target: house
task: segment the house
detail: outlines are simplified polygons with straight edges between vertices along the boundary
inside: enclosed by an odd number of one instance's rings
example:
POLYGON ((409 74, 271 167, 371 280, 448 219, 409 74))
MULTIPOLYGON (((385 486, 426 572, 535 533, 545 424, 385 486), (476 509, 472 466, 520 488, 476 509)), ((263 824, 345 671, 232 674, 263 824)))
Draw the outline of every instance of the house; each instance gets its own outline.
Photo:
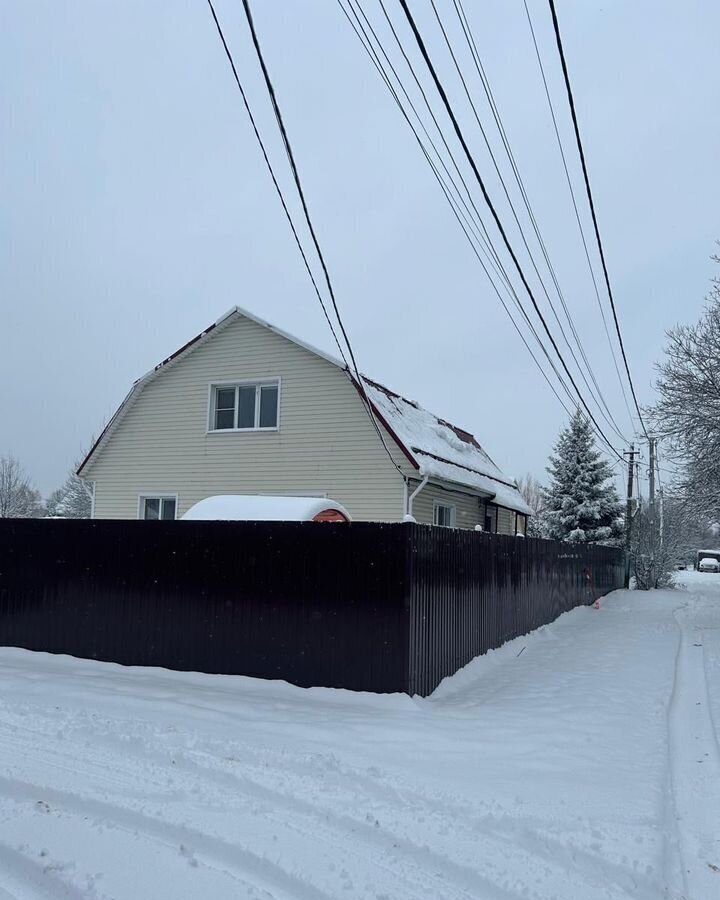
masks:
POLYGON ((77 471, 93 488, 93 517, 104 519, 175 519, 204 497, 232 494, 328 497, 346 506, 354 520, 398 522, 411 515, 419 522, 524 535, 529 511, 513 480, 502 473, 473 436, 368 378, 361 386, 341 362, 237 307, 137 380, 77 471))

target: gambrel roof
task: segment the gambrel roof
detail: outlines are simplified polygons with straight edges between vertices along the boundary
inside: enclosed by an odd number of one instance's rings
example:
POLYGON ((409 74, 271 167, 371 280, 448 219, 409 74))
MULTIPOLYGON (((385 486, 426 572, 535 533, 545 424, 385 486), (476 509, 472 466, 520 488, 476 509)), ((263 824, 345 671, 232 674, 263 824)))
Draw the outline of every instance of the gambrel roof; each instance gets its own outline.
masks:
MULTIPOLYGON (((363 385, 376 417, 381 422, 420 477, 447 482, 477 491, 502 506, 527 514, 532 512, 522 498, 515 482, 499 469, 472 434, 432 414, 415 403, 363 375, 363 385)), ((172 366, 238 318, 245 318, 266 328, 344 371, 362 394, 356 379, 340 360, 314 347, 236 305, 219 319, 137 380, 79 467, 78 472, 81 476, 92 458, 102 450, 109 438, 145 387, 167 368, 172 366)))

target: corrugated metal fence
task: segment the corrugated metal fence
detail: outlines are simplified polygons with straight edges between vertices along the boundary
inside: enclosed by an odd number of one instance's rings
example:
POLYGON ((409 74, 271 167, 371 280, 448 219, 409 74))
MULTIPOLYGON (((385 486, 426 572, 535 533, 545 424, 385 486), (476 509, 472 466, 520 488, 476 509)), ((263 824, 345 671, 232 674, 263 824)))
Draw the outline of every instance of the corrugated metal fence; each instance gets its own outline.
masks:
POLYGON ((15 520, 0 520, 0 644, 129 664, 285 679, 302 686, 321 685, 382 692, 430 693, 440 680, 480 653, 555 618, 559 613, 591 600, 583 572, 590 569, 599 595, 623 584, 624 564, 621 551, 405 524, 355 523, 351 524, 15 520))
POLYGON ((411 550, 409 579, 410 597, 409 693, 428 695, 445 676, 452 674, 474 657, 553 620, 562 613, 622 586, 624 579, 624 554, 615 548, 562 543, 464 531, 416 526, 410 537, 411 550))

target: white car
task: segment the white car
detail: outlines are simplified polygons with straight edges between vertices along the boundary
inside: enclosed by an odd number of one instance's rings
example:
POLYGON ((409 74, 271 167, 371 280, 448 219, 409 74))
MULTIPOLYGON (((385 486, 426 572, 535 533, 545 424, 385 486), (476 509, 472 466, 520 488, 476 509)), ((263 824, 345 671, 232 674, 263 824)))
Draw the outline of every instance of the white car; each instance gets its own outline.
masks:
POLYGON ((698 567, 700 572, 707 572, 718 573, 720 570, 720 562, 714 558, 706 557, 701 559, 698 567))

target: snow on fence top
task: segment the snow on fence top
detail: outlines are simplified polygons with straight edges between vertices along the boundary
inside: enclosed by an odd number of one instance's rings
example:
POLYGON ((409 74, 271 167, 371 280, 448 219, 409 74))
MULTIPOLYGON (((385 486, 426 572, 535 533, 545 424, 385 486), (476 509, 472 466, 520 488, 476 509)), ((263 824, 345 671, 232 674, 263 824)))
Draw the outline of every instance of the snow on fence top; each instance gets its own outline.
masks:
POLYGON ((330 511, 338 513, 349 522, 351 518, 347 510, 337 502, 325 498, 242 495, 219 495, 203 499, 194 505, 180 518, 185 520, 266 521, 311 521, 330 511))
POLYGON ((364 377, 368 397, 418 465, 420 474, 460 484, 488 494, 497 504, 529 515, 532 511, 524 501, 514 481, 500 470, 471 434, 434 415, 417 404, 364 377))

